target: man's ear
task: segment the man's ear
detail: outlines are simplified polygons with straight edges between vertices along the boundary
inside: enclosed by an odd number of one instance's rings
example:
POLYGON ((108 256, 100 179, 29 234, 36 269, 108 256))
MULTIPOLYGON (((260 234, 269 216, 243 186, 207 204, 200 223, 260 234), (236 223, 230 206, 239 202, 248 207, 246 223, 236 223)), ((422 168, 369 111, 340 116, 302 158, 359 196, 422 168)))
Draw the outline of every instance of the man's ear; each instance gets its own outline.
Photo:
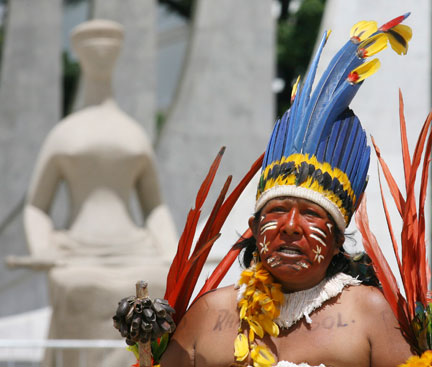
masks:
POLYGON ((253 216, 251 216, 248 221, 249 227, 251 230, 255 239, 257 238, 257 232, 258 223, 255 217, 253 216))
POLYGON ((340 251, 340 249, 343 245, 345 240, 345 236, 343 234, 339 233, 338 234, 335 239, 336 246, 335 247, 334 255, 338 254, 340 251))

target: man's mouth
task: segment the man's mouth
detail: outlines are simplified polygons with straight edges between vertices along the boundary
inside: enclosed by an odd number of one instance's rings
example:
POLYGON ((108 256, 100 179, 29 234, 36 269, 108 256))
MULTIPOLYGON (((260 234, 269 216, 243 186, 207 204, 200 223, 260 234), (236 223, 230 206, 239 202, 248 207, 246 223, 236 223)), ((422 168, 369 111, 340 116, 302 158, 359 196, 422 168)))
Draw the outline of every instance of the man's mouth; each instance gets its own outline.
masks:
POLYGON ((295 248, 291 247, 281 246, 277 251, 277 252, 288 255, 305 255, 301 251, 295 248))

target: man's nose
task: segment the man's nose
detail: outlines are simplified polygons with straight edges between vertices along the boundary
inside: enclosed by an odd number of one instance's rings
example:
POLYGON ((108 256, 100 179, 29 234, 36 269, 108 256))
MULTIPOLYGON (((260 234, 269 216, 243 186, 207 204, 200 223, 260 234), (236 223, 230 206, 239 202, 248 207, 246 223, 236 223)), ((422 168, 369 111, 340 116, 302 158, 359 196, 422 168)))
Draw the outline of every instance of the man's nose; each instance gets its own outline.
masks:
POLYGON ((282 227, 282 232, 286 234, 291 236, 294 235, 299 235, 303 233, 303 231, 300 224, 300 214, 297 208, 293 208, 287 213, 286 220, 282 227))

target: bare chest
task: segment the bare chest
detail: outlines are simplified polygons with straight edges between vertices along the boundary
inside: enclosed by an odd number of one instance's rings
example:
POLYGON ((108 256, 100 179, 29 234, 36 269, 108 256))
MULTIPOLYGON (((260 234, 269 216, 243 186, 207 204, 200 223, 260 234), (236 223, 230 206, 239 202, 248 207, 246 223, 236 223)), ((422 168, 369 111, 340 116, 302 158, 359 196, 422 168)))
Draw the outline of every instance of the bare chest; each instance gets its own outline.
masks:
MULTIPOLYGON (((258 339, 258 344, 267 344, 278 361, 289 361, 297 364, 305 362, 313 366, 323 364, 327 367, 364 367, 369 366, 369 357, 370 349, 360 321, 348 312, 318 312, 311 315, 313 323, 307 324, 303 319, 288 330, 281 330, 279 337, 273 338, 266 336, 262 340, 258 339)), ((237 335, 239 324, 238 314, 225 310, 218 310, 211 319, 206 327, 206 332, 200 335, 195 346, 196 366, 230 366, 234 361, 234 341, 237 335)), ((252 363, 247 360, 245 366, 252 363)))
POLYGON ((311 324, 306 323, 304 319, 299 322, 288 330, 282 330, 278 338, 273 338, 266 343, 273 344, 276 352, 277 359, 298 363, 306 362, 312 366, 319 366, 321 363, 329 367, 349 366, 354 367, 365 367, 369 365, 370 346, 361 321, 352 314, 348 312, 336 311, 338 312, 320 312, 311 315, 312 320, 311 324))

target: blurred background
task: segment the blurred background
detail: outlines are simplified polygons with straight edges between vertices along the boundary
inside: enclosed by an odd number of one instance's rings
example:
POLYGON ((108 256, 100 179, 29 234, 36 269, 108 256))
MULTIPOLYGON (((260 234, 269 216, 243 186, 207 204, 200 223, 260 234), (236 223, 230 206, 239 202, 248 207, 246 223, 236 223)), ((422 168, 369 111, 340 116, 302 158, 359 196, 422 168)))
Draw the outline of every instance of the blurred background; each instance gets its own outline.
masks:
MULTIPOLYGON (((11 256, 26 258, 29 254, 23 222, 23 213, 34 167, 47 135, 59 121, 83 108, 83 77, 77 57, 72 51, 69 35, 74 26, 91 19, 112 19, 124 27, 124 43, 113 76, 114 97, 120 109, 137 122, 145 132, 153 148, 160 188, 179 235, 200 184, 221 145, 227 149, 208 201, 213 202, 227 175, 232 174, 235 185, 265 148, 273 123, 290 105, 291 88, 298 75, 304 75, 318 38, 326 28, 333 31, 323 54, 318 75, 338 49, 348 40, 350 27, 359 20, 375 20, 380 24, 409 11, 413 14, 404 22, 414 29, 407 56, 399 57, 388 50, 379 55, 383 69, 364 83, 352 105, 368 133, 373 135, 396 178, 402 180, 398 126, 398 87, 403 91, 410 144, 413 148, 420 127, 431 107, 431 33, 432 8, 429 0, 406 1, 395 0, 390 4, 383 0, 194 0, 0 0, 0 250, 0 366, 43 366, 43 348, 37 348, 48 336, 51 308, 47 276, 50 269, 38 270, 30 266, 7 267, 5 260, 11 256)), ((203 279, 244 231, 253 209, 256 179, 245 191, 210 256, 203 279)), ((367 191, 372 229, 393 264, 379 193, 376 161, 372 158, 370 182, 367 191)), ((56 199, 49 211, 56 230, 66 230, 70 222, 68 186, 64 183, 55 192, 56 199)), ((130 212, 137 226, 145 226, 145 219, 140 212, 136 197, 130 196, 130 212)), ((241 268, 236 264, 223 284, 234 283, 241 268)), ((348 244, 353 252, 361 249, 360 239, 348 244)), ((203 217, 207 217, 209 208, 204 207, 203 217)), ((120 349, 120 344, 106 345, 120 349)), ((355 226, 351 225, 348 231, 355 232, 355 226)))

